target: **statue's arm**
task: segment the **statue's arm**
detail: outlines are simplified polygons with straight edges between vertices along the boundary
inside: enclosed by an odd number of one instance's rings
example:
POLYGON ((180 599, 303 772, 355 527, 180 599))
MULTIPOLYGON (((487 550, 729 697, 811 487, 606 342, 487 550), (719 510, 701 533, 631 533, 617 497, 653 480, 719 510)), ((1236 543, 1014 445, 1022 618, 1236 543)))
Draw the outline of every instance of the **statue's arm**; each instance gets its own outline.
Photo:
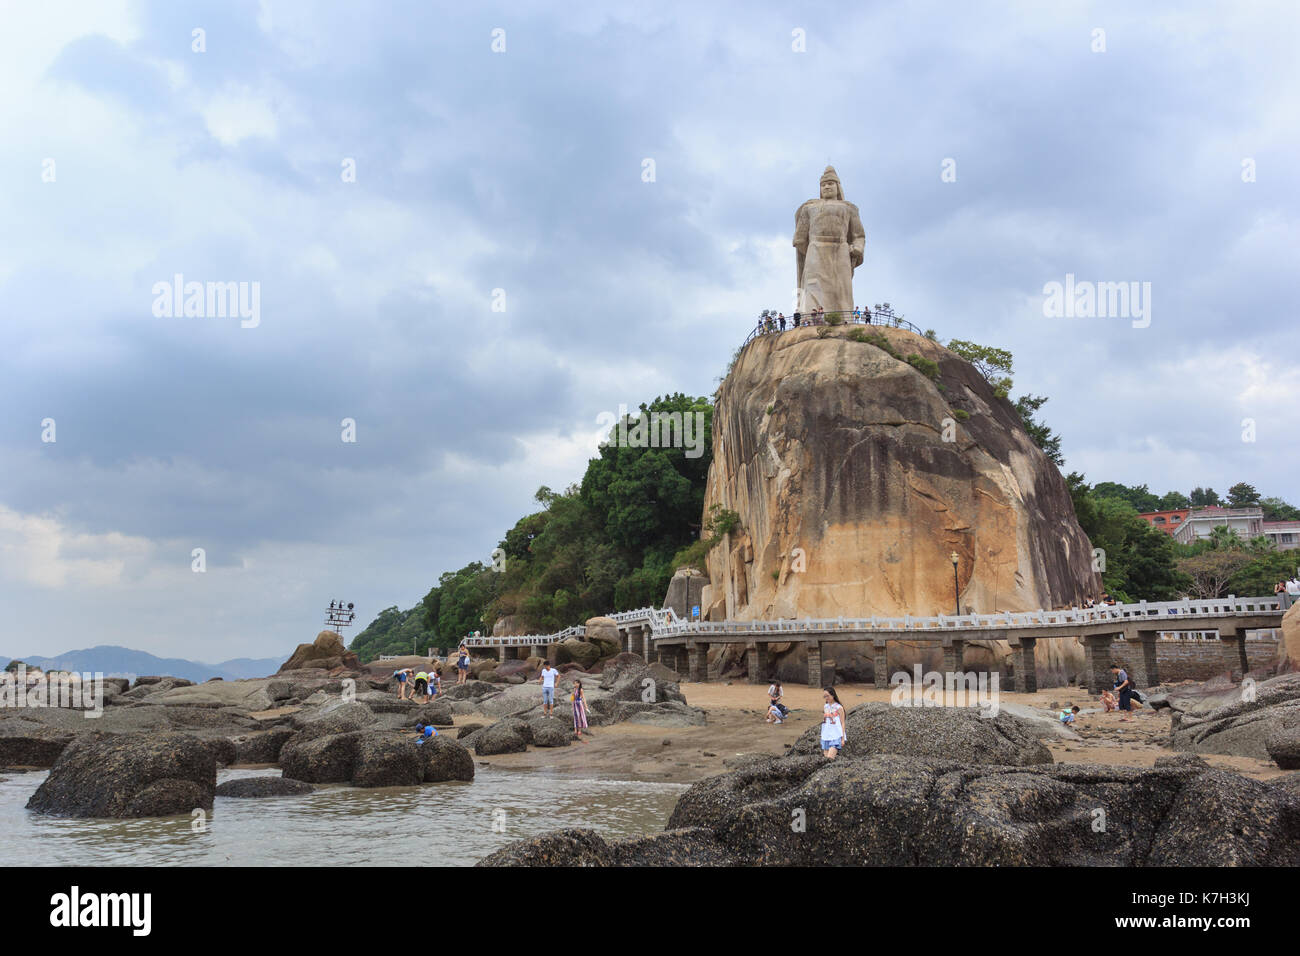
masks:
POLYGON ((808 243, 809 228, 808 203, 803 203, 796 212, 795 229, 793 244, 801 256, 805 254, 808 243))
POLYGON ((858 208, 853 204, 849 204, 850 208, 849 234, 851 263, 854 269, 860 265, 864 259, 865 241, 865 230, 862 224, 858 208))

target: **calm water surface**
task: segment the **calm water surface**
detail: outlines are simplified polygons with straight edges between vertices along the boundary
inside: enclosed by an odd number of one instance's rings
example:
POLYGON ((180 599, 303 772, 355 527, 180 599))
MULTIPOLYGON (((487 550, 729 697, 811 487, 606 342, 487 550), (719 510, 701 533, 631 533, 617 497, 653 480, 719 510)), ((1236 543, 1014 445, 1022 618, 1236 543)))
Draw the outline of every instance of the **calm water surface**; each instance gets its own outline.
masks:
MULTIPOLYGON (((473 783, 441 783, 409 788, 360 789, 328 785, 307 796, 254 799, 218 798, 202 832, 193 832, 190 817, 155 818, 129 821, 64 819, 30 813, 23 807, 46 776, 45 772, 0 775, 0 866, 19 865, 470 865, 506 843, 552 829, 579 826, 594 828, 607 838, 638 836, 661 830, 685 785, 587 779, 541 771, 514 771, 477 768, 473 783)), ((218 782, 249 776, 280 776, 277 769, 219 771, 218 782)))

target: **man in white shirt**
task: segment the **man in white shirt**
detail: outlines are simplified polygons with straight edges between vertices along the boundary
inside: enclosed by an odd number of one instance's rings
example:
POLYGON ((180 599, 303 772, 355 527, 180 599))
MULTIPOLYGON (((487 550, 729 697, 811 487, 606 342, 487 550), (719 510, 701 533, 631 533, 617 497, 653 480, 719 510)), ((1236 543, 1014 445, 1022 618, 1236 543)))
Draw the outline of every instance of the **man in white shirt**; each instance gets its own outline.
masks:
POLYGON ((543 695, 544 716, 550 716, 554 706, 554 702, 556 683, 559 673, 547 659, 539 676, 539 681, 542 685, 543 695))

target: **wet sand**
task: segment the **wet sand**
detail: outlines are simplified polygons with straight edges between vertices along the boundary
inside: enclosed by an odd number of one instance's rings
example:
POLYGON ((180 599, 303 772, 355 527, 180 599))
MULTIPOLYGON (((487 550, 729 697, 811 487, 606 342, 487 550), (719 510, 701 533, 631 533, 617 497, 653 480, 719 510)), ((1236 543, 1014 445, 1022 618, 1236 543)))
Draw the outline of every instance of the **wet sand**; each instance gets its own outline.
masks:
MULTIPOLYGON (((543 770, 601 778, 688 783, 728 770, 727 762, 745 753, 781 754, 803 733, 820 722, 822 701, 820 688, 786 684, 784 700, 792 713, 782 725, 766 724, 766 686, 736 682, 686 683, 679 685, 689 704, 706 710, 708 724, 704 727, 667 728, 625 723, 591 730, 588 741, 563 748, 531 748, 525 753, 475 758, 479 764, 503 768, 543 770)), ((1076 741, 1047 731, 1044 740, 1057 763, 1151 767, 1159 756, 1177 753, 1164 745, 1169 735, 1169 712, 1146 709, 1134 713, 1131 722, 1121 722, 1119 713, 1086 713, 1077 721, 1076 741)), ((1079 696, 1079 688, 1052 688, 1032 694, 1002 692, 1001 703, 1031 706, 1049 717, 1074 704, 1086 710, 1097 705, 1089 696, 1079 696)), ((1266 760, 1205 754, 1201 756, 1210 764, 1262 780, 1285 773, 1266 760)), ((840 700, 850 709, 864 701, 889 701, 891 692, 867 685, 838 685, 840 700)), ((494 717, 457 715, 456 724, 493 722, 494 717)))

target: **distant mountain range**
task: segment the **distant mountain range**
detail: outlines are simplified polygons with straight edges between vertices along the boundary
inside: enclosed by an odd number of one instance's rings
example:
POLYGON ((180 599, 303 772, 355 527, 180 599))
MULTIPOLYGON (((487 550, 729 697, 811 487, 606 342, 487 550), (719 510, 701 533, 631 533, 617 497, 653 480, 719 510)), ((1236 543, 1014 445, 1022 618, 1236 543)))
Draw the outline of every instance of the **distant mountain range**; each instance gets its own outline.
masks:
POLYGON ((0 670, 15 658, 43 670, 63 670, 81 672, 100 672, 107 676, 133 677, 144 675, 159 675, 181 677, 198 683, 216 677, 228 680, 270 676, 289 657, 289 653, 277 658, 257 659, 239 658, 212 665, 184 659, 161 658, 151 654, 119 646, 97 646, 92 648, 70 651, 56 657, 29 656, 14 658, 0 656, 0 670))

